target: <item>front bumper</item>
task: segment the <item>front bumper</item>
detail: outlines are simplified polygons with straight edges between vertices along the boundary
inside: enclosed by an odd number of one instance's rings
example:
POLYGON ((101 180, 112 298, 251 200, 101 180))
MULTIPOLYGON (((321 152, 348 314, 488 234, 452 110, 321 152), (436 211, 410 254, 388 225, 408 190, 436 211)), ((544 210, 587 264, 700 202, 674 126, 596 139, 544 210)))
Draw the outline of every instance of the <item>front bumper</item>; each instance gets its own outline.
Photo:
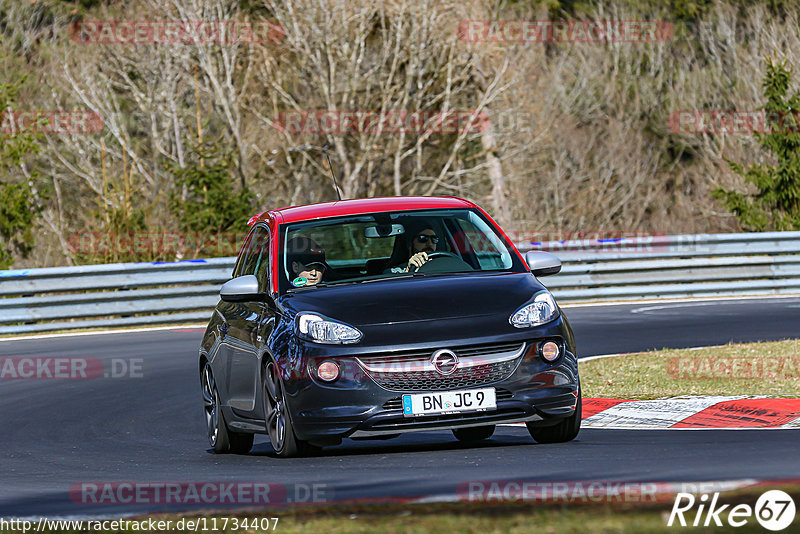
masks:
MULTIPOLYGON (((450 429, 518 422, 532 422, 543 425, 554 424, 574 413, 579 382, 577 358, 561 323, 557 321, 548 328, 520 333, 500 339, 481 339, 477 342, 518 342, 525 344, 509 375, 499 380, 464 386, 463 380, 452 387, 402 390, 393 382, 386 388, 386 381, 377 380, 363 367, 357 354, 346 355, 343 348, 332 354, 315 354, 313 349, 296 353, 295 369, 307 370, 305 379, 286 382, 287 400, 294 429, 299 438, 305 440, 322 440, 348 437, 361 438, 388 436, 408 432, 450 429), (497 398, 496 409, 485 412, 467 412, 450 415, 407 416, 403 414, 401 399, 403 394, 471 388, 495 387, 497 398), (325 359, 334 359, 340 366, 343 375, 335 383, 327 384, 314 378, 313 367, 325 359), (538 356, 538 343, 558 339, 564 349, 562 355, 552 364, 538 356)), ((473 346, 476 340, 463 340, 449 343, 450 347, 473 346)), ((431 352, 442 347, 430 347, 431 352)))

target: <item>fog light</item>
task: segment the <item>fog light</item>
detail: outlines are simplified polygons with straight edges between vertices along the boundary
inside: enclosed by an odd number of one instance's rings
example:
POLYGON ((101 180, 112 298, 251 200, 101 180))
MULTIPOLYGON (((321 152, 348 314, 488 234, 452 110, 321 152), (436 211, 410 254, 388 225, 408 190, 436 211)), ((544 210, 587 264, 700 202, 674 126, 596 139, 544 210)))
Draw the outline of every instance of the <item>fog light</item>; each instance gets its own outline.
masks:
POLYGON ((560 351, 558 346, 555 342, 549 341, 542 345, 541 350, 541 354, 544 359, 551 362, 557 359, 560 355, 560 351))
POLYGON ((331 361, 326 361, 319 365, 317 370, 317 374, 319 378, 325 381, 332 381, 339 377, 339 367, 335 362, 331 361))

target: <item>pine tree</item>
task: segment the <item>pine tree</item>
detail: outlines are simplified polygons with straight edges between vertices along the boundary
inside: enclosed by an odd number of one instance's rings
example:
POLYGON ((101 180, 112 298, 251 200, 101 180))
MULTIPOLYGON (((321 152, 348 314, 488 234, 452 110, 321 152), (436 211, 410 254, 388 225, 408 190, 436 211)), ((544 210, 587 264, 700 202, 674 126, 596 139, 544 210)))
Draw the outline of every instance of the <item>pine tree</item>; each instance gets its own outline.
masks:
POLYGON ((9 178, 22 164, 26 156, 39 150, 38 142, 41 135, 26 131, 19 131, 14 120, 13 106, 23 80, 16 83, 0 83, 0 122, 3 126, 0 130, 0 269, 7 269, 13 264, 16 254, 26 258, 31 250, 34 242, 33 225, 37 214, 42 211, 30 182, 36 177, 33 171, 29 180, 14 181, 9 178))
MULTIPOLYGON (((182 168, 176 165, 169 166, 176 179, 176 190, 170 196, 169 208, 178 221, 178 226, 181 231, 226 238, 225 233, 230 232, 243 235, 247 230, 246 223, 252 214, 255 196, 248 188, 237 189, 234 177, 234 161, 231 152, 223 152, 216 144, 206 144, 194 148, 193 154, 199 161, 182 168), (186 192, 182 195, 178 192, 182 190, 186 192)), ((196 250, 193 253, 214 254, 214 251, 196 250)))
POLYGON ((767 133, 756 134, 759 144, 773 154, 777 160, 777 165, 757 164, 745 168, 741 165, 729 161, 732 169, 758 189, 753 196, 718 187, 713 193, 714 197, 737 216, 743 228, 749 231, 781 230, 800 230, 800 93, 796 92, 787 99, 787 95, 792 76, 792 68, 785 63, 767 59, 763 86, 767 102, 765 106, 767 133))

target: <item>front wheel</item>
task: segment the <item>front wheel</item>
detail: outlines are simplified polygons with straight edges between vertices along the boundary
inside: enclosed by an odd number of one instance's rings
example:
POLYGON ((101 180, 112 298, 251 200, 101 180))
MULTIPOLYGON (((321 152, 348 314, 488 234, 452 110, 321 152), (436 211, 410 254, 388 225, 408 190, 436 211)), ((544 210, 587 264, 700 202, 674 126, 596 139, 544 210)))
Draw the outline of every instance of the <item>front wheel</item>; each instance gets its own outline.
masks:
POLYGON ((283 388, 278 369, 274 362, 270 360, 264 369, 262 381, 264 416, 267 431, 272 446, 278 456, 283 457, 291 457, 304 454, 308 454, 318 449, 307 442, 298 439, 293 430, 283 388))
POLYGON ((576 407, 572 416, 564 419, 555 425, 543 427, 535 426, 530 422, 526 424, 530 434, 536 442, 544 444, 568 442, 576 438, 580 430, 582 409, 581 393, 579 389, 576 407))
POLYGON ((201 379, 202 385, 202 393, 208 441, 215 453, 220 454, 231 452, 238 454, 245 454, 251 450, 254 439, 254 434, 233 432, 228 428, 221 410, 218 392, 210 364, 206 363, 204 367, 201 379))

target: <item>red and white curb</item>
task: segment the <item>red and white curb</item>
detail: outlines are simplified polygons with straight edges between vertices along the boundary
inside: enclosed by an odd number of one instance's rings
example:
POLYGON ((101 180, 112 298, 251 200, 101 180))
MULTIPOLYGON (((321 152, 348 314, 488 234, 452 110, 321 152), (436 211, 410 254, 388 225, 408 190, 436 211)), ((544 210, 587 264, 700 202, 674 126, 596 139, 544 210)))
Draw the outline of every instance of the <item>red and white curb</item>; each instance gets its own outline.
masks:
MULTIPOLYGON (((775 398, 744 396, 685 396, 654 400, 633 400, 598 398, 582 398, 582 428, 633 429, 800 429, 800 398, 775 398)), ((519 427, 525 423, 514 423, 519 427)))
POLYGON ((757 398, 746 396, 729 397, 715 396, 687 397, 640 401, 616 399, 583 399, 583 428, 697 429, 718 428, 736 429, 759 428, 800 428, 800 399, 772 398, 757 398))

